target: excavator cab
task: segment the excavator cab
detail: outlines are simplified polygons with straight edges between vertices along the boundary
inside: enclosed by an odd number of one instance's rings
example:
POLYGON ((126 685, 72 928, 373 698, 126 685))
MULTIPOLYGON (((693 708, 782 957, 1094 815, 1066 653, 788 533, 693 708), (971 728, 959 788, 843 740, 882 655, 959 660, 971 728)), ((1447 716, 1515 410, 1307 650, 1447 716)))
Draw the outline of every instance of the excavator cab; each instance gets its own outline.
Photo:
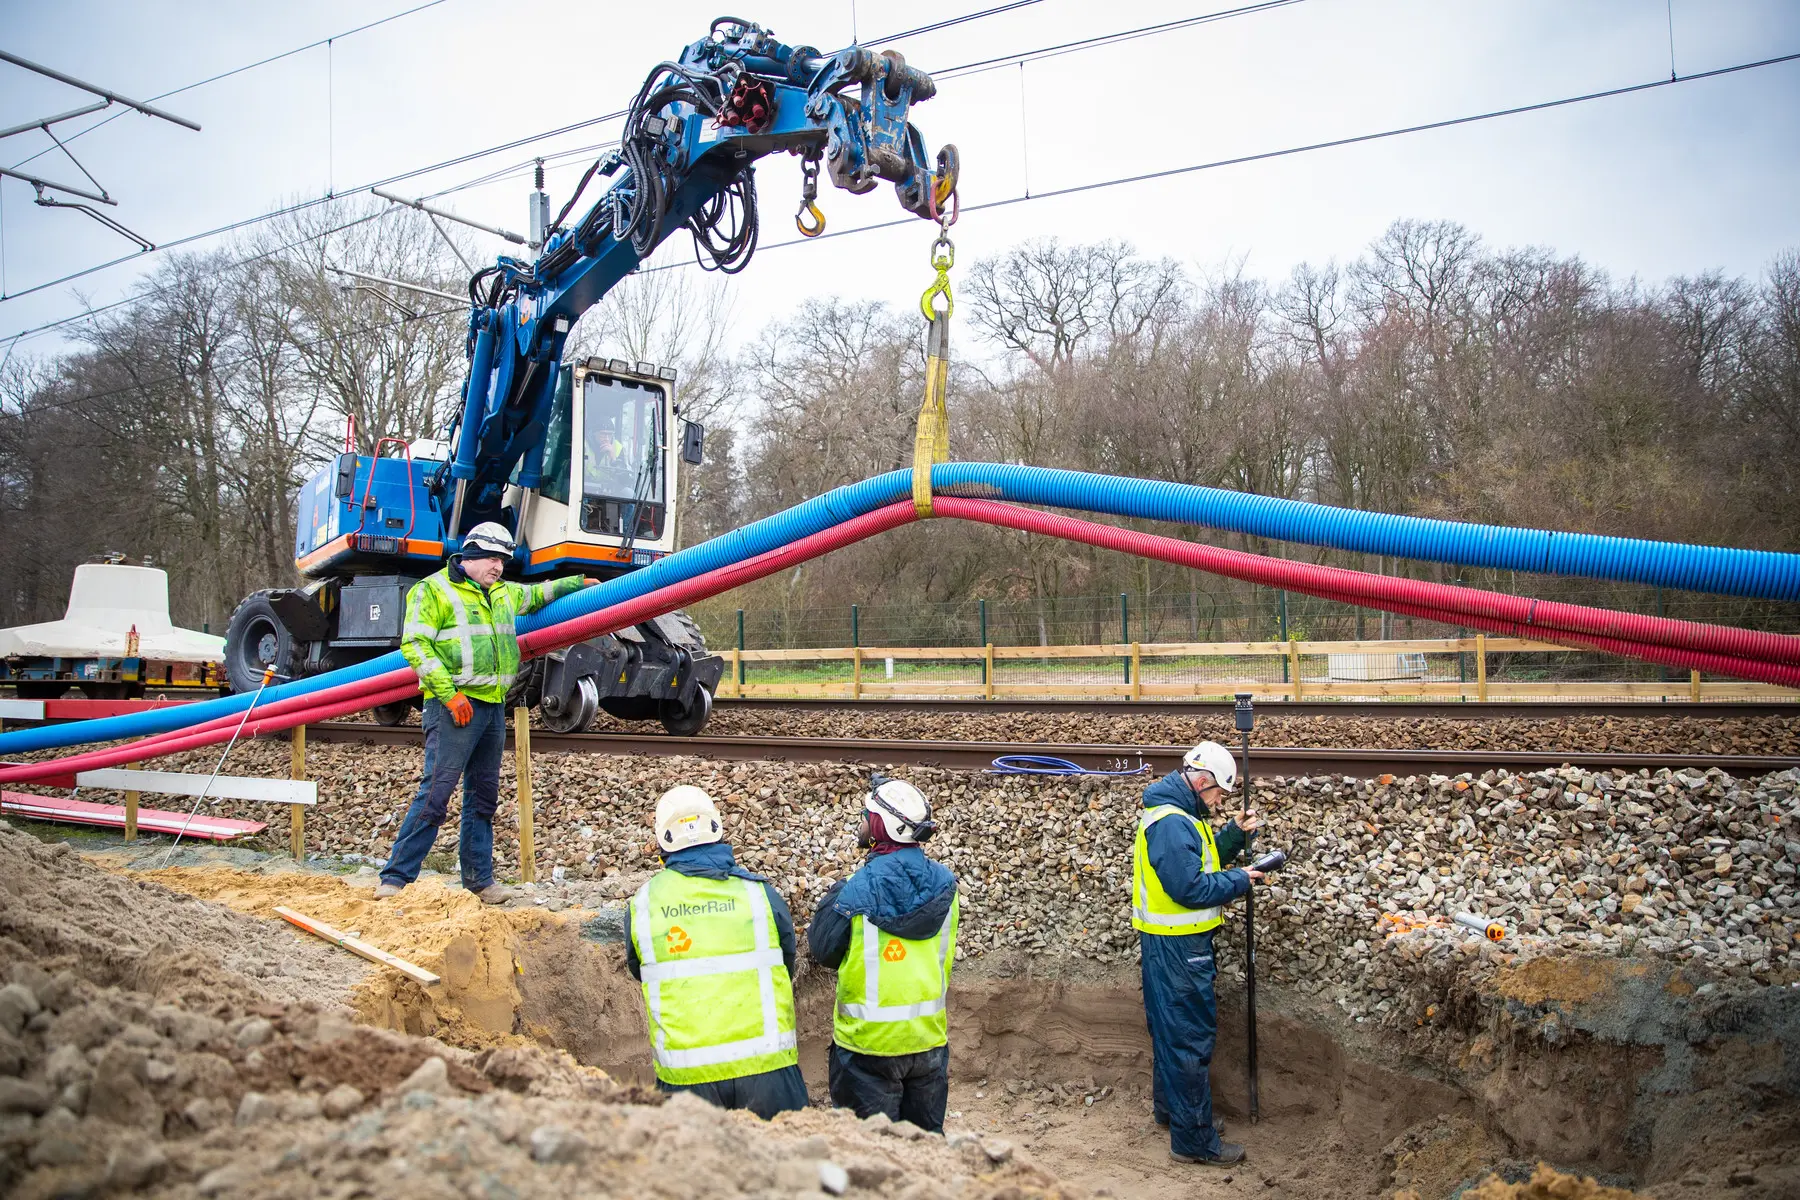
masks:
MULTIPOLYGON (((295 566, 308 581, 303 587, 258 591, 240 604, 226 632, 226 671, 234 688, 253 691, 268 665, 287 678, 311 675, 374 657, 400 646, 407 592, 439 567, 459 540, 448 534, 446 475, 455 445, 387 438, 372 456, 345 451, 322 469, 299 494, 295 566)), ((506 575, 524 582, 578 574, 605 579, 649 565, 676 549, 679 469, 701 463, 704 431, 696 422, 678 422, 675 368, 590 357, 561 367, 544 436, 538 487, 523 488, 516 469, 498 515, 520 544, 506 575)), ((556 733, 586 730, 600 709, 621 720, 659 720, 672 734, 693 735, 705 724, 724 665, 686 614, 672 613, 525 663, 510 702, 537 706, 542 723, 556 733)), ((400 724, 416 701, 375 710, 382 724, 400 724)))

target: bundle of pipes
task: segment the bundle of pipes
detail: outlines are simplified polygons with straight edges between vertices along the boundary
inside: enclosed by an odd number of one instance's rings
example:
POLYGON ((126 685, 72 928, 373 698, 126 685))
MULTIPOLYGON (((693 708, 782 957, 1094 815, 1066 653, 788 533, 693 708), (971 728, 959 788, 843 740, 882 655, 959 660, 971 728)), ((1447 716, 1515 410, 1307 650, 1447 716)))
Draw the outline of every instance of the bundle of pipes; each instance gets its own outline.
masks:
MULTIPOLYGON (((1473 525, 1344 510, 1178 484, 993 464, 952 463, 934 467, 935 513, 1079 541, 1326 598, 1498 633, 1524 634, 1675 666, 1800 687, 1800 638, 1565 605, 1229 551, 995 502, 1002 499, 1182 522, 1347 549, 1466 564, 1572 574, 1785 599, 1800 598, 1800 556, 1473 525)), ((680 607, 916 519, 909 501, 910 472, 898 471, 848 486, 554 603, 522 622, 524 651, 538 655, 680 607)), ((21 781, 150 757, 223 740, 252 699, 242 696, 175 708, 0 735, 0 752, 32 750, 147 734, 165 735, 70 760, 0 768, 0 781, 21 781)), ((267 733, 404 699, 416 692, 416 680, 397 651, 361 664, 271 689, 245 734, 267 733)))

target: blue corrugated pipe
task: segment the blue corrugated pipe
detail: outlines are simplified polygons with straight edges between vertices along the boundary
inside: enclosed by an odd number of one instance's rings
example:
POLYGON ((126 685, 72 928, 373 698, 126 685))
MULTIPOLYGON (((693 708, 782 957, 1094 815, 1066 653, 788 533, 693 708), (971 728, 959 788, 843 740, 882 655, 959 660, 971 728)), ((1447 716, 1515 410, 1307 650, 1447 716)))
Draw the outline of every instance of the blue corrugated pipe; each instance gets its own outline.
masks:
MULTIPOLYGON (((944 493, 1182 523, 1337 549, 1456 564, 1645 583, 1671 588, 1782 600, 1800 600, 1800 555, 1470 524, 1351 510, 1190 485, 1005 464, 951 463, 933 467, 934 488, 944 493)), ((559 600, 520 622, 522 632, 579 616, 782 546, 910 495, 910 471, 894 471, 841 488, 625 575, 559 600)), ((0 734, 0 753, 14 753, 156 734, 244 710, 249 697, 233 696, 189 705, 0 734)), ((397 651, 369 661, 270 689, 264 699, 273 701, 372 676, 405 665, 397 651)))

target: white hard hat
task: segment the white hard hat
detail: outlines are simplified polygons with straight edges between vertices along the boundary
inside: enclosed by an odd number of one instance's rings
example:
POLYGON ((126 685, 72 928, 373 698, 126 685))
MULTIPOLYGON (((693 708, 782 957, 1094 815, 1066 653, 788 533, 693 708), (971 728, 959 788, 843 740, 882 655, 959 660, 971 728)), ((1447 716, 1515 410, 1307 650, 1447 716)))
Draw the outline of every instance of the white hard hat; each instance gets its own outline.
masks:
POLYGON ((514 553, 516 546, 515 540, 505 527, 496 522, 482 522, 469 531, 462 541, 462 553, 466 555, 473 551, 509 557, 514 553))
POLYGON ((887 834, 895 842, 914 843, 926 840, 937 830, 931 819, 931 807, 925 796, 913 785, 904 781, 889 779, 877 775, 872 779, 873 787, 864 797, 863 806, 865 811, 880 815, 887 834))
POLYGON ((1191 770, 1201 770, 1211 773, 1219 787, 1228 793, 1235 790, 1237 771, 1236 762, 1230 751, 1216 742, 1206 741, 1197 745, 1185 754, 1183 760, 1184 767, 1191 770))
POLYGON ((717 842, 724 836, 722 819, 711 797, 701 788, 691 785, 679 785, 666 791, 658 800, 654 820, 656 841, 659 851, 665 855, 688 847, 717 842))

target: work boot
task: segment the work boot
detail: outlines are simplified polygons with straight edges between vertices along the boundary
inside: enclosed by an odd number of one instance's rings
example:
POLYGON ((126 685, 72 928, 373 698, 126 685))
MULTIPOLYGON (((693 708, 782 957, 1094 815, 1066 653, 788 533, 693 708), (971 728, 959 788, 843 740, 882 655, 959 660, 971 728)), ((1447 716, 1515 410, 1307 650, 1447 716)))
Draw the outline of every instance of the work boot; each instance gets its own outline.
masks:
POLYGON ((1172 1150, 1170 1154, 1171 1159, 1179 1163, 1225 1167, 1234 1166, 1244 1161, 1246 1157, 1246 1151, 1242 1145, 1222 1141, 1219 1154, 1211 1157, 1191 1156, 1181 1154, 1172 1150))
POLYGON ((374 899, 379 900, 391 898, 400 894, 404 885, 399 885, 383 882, 374 889, 373 895, 374 899))
POLYGON ((498 883, 493 883, 475 893, 476 897, 485 905, 500 905, 511 899, 514 893, 510 888, 498 883))

